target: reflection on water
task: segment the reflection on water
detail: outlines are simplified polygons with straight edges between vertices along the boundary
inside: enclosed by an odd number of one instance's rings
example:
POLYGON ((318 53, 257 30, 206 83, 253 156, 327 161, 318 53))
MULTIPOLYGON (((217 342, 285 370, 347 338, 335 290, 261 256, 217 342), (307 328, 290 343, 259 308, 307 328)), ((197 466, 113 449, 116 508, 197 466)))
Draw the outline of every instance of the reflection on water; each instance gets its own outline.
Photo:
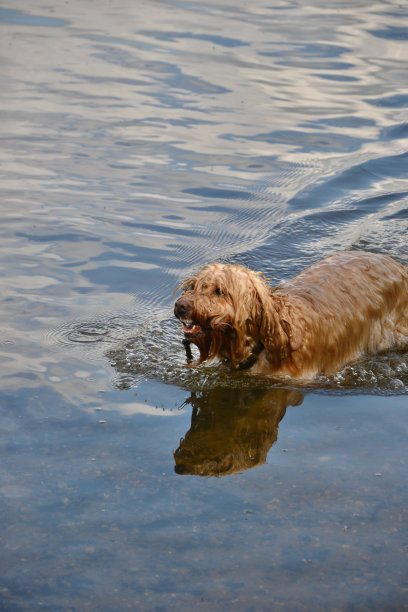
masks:
POLYGON ((244 391, 238 389, 215 389, 208 392, 192 393, 185 403, 192 405, 191 427, 183 438, 174 454, 175 462, 175 471, 179 474, 195 474, 201 476, 223 476, 261 465, 265 462, 269 449, 277 439, 279 423, 285 414, 287 406, 293 406, 301 404, 303 400, 302 394, 296 390, 278 389, 263 390, 251 389, 244 391))

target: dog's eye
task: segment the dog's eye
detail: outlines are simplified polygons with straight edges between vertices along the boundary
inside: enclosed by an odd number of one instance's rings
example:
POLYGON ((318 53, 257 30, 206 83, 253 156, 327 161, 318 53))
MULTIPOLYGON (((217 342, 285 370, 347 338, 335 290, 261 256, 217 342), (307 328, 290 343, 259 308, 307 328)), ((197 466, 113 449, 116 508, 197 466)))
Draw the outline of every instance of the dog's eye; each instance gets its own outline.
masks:
POLYGON ((214 292, 217 296, 221 296, 222 294, 221 289, 218 287, 216 287, 214 291, 214 292))

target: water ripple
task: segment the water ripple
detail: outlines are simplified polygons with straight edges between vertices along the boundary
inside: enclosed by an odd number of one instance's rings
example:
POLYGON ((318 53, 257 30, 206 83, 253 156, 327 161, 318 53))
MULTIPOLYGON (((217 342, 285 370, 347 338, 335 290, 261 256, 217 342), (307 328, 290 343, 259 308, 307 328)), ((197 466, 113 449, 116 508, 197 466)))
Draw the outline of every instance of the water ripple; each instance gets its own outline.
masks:
POLYGON ((311 383, 301 383, 264 376, 254 376, 248 373, 232 372, 226 365, 220 364, 203 365, 194 369, 185 368, 186 359, 182 341, 182 334, 179 323, 173 319, 166 319, 155 323, 141 326, 135 335, 121 346, 110 349, 107 354, 116 373, 115 384, 120 388, 135 388, 144 379, 154 379, 191 390, 225 387, 240 389, 258 387, 267 388, 289 384, 306 392, 312 390, 316 392, 349 392, 383 394, 408 393, 408 352, 404 351, 397 352, 393 351, 371 357, 349 365, 331 377, 321 377, 311 383))

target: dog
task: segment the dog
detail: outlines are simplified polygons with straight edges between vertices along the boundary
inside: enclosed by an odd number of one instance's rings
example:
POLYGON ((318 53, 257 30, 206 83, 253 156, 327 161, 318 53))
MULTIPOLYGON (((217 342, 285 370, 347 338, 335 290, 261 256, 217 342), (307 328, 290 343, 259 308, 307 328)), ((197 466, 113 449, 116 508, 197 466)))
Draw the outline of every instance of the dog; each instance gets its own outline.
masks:
POLYGON ((331 375, 347 363, 367 355, 393 348, 400 349, 408 346, 408 268, 387 256, 370 252, 348 251, 332 255, 311 266, 292 279, 271 289, 261 273, 252 271, 241 265, 208 264, 194 276, 184 281, 176 290, 183 290, 174 307, 175 316, 182 322, 187 356, 192 358, 190 344, 195 344, 199 350, 199 358, 188 366, 193 367, 217 357, 228 361, 234 370, 246 370, 256 374, 265 374, 307 381, 322 375, 331 375))

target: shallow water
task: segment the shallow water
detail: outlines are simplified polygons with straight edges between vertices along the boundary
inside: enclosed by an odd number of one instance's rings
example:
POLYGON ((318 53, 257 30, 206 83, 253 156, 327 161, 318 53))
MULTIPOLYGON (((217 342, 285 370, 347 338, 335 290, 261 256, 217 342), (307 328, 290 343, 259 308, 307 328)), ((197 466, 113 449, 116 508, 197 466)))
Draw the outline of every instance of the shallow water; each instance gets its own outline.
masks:
POLYGON ((408 201, 407 106, 408 11, 400 2, 343 2, 341 8, 322 2, 182 2, 69 2, 53 5, 15 0, 0 7, 0 157, 2 223, 0 439, 3 459, 0 470, 1 538, 0 608, 6 610, 164 610, 201 608, 212 610, 402 610, 408 608, 407 449, 408 353, 390 352, 346 367, 342 372, 309 386, 285 387, 280 382, 211 366, 186 370, 179 325, 172 318, 173 291, 183 279, 209 261, 239 262, 265 273, 276 284, 333 251, 355 248, 384 252, 408 265, 408 201))

